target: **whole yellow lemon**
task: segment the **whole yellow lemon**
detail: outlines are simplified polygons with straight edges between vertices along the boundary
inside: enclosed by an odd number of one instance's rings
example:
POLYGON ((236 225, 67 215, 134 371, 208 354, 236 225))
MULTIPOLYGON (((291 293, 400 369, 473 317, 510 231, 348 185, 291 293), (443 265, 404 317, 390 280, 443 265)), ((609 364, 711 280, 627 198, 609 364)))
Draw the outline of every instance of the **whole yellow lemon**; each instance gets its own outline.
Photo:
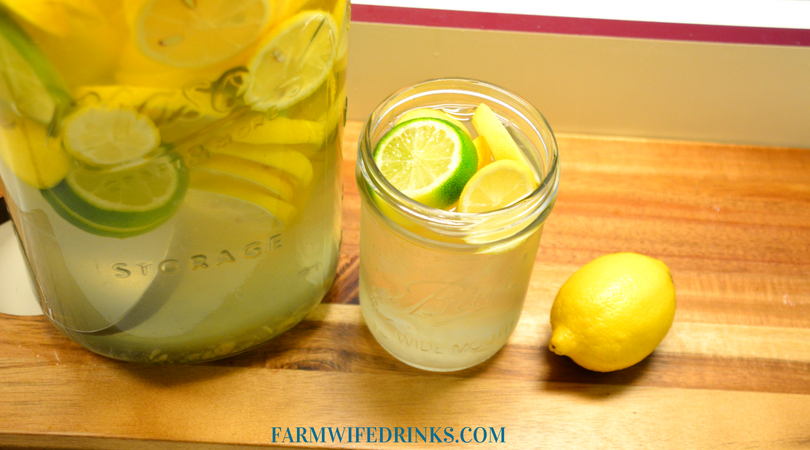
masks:
POLYGON ((668 267, 659 260, 635 253, 616 253, 597 258, 579 269, 563 284, 554 301, 551 311, 552 338, 548 347, 556 354, 568 356, 581 366, 594 371, 607 372, 627 368, 639 362, 653 352, 667 334, 672 324, 676 307, 675 290, 668 267))

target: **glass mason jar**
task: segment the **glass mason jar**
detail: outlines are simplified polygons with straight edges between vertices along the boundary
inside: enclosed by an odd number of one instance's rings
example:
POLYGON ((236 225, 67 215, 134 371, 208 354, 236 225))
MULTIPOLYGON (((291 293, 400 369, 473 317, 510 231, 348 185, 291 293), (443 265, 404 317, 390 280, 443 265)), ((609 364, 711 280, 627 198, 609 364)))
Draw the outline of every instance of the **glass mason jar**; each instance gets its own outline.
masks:
POLYGON ((525 100, 496 86, 466 79, 438 79, 399 90, 381 103, 368 119, 360 135, 356 175, 361 198, 360 270, 359 282, 360 302, 364 318, 376 340, 393 356, 414 367, 434 371, 460 370, 485 361, 503 347, 518 323, 532 271, 543 225, 554 204, 559 182, 559 159, 554 135, 542 115, 525 100), (527 197, 502 209, 481 213, 466 213, 431 208, 409 198, 397 190, 386 180, 373 160, 373 153, 377 143, 403 114, 418 107, 441 110, 468 127, 476 107, 482 103, 488 105, 504 124, 534 170, 539 187, 527 197))
POLYGON ((21 1, 0 6, 0 171, 7 201, 45 316, 65 334, 92 351, 121 360, 164 363, 207 361, 246 351, 294 326, 323 298, 335 275, 341 235, 341 145, 345 113, 345 79, 350 2, 346 0, 295 2, 276 0, 89 0, 81 2, 56 0, 45 11, 21 1))

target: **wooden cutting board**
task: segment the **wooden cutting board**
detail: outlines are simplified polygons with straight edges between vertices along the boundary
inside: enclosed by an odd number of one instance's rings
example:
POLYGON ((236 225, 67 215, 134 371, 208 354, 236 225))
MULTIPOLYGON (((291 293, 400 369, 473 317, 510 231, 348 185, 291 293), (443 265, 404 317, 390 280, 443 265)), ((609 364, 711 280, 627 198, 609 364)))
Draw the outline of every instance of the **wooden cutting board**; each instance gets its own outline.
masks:
MULTIPOLYGON (((558 201, 545 227, 523 315, 508 345, 490 361, 462 372, 443 374, 423 372, 396 361, 379 346, 364 325, 358 306, 359 199, 354 180, 355 149, 360 123, 347 124, 344 153, 344 237, 338 276, 326 299, 304 322, 280 337, 248 353, 222 361, 194 366, 151 366, 113 361, 88 352, 64 337, 41 317, 0 316, 0 445, 69 448, 227 448, 250 445, 350 448, 386 448, 394 442, 380 443, 379 428, 436 428, 441 439, 447 426, 456 440, 464 427, 496 432, 504 443, 451 443, 469 448, 647 448, 656 449, 777 448, 810 448, 810 154, 809 150, 570 136, 558 137, 563 170, 558 201), (592 373, 548 351, 550 306, 559 287, 577 268, 600 255, 629 250, 660 258, 670 267, 677 291, 678 314, 669 334, 653 355, 632 368, 609 374, 592 373), (344 429, 343 443, 292 443, 283 438, 288 426, 294 439, 297 427, 344 429), (346 443, 345 427, 377 427, 372 440, 365 429, 359 442, 346 443)), ((402 448, 449 447, 420 443, 398 444, 402 448)))

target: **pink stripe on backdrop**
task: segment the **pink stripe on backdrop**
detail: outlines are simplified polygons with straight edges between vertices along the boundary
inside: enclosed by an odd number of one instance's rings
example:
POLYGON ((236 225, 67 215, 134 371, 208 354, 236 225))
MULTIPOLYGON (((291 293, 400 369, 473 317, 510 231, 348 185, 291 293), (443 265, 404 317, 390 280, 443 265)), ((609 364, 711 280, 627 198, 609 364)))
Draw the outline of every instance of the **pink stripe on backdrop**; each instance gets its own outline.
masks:
POLYGON ((562 34, 709 42, 795 46, 810 46, 810 30, 754 27, 687 24, 543 16, 512 14, 424 9, 355 4, 352 8, 352 21, 364 22, 458 28, 562 34))

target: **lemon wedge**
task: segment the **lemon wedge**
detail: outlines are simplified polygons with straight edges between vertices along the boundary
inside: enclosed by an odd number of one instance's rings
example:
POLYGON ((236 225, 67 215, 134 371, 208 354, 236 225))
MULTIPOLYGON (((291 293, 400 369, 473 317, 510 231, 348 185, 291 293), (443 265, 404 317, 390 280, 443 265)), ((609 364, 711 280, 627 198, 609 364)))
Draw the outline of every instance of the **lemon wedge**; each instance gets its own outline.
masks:
POLYGON ((526 164, 526 160, 509 133, 490 107, 485 104, 481 104, 477 107, 472 119, 473 125, 478 134, 485 137, 495 160, 511 160, 526 164))
POLYGON ((478 154, 478 170, 479 170, 492 162, 492 152, 486 140, 483 136, 477 136, 473 141, 475 147, 478 154))
POLYGON ((63 149, 58 139, 48 136, 47 130, 44 125, 5 114, 0 119, 0 155, 14 174, 27 184, 38 189, 45 189, 55 186, 64 178, 68 171, 70 159, 63 149))

